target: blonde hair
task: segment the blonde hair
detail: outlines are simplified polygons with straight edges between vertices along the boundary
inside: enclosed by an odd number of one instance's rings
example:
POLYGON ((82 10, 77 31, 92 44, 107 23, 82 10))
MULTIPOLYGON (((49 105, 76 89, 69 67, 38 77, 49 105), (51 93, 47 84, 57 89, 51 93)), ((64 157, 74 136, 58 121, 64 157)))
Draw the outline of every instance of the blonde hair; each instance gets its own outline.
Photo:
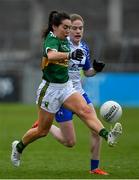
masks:
POLYGON ((84 23, 84 21, 82 17, 78 14, 71 14, 70 16, 71 22, 78 20, 82 21, 83 25, 84 23))

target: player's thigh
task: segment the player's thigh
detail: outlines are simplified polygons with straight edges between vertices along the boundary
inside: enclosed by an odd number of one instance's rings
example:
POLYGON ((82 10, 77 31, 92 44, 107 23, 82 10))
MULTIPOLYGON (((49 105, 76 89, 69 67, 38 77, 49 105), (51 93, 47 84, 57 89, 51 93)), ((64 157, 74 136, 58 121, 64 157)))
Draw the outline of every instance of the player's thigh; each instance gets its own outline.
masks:
MULTIPOLYGON (((63 105, 67 108, 68 108, 72 111, 78 115, 78 117, 84 121, 88 124, 91 119, 94 119, 92 120, 96 122, 95 123, 99 123, 96 121, 98 121, 95 111, 87 104, 85 99, 83 98, 81 94, 77 93, 72 94, 68 99, 67 98, 63 105)), ((92 122, 93 123, 94 125, 94 122, 92 122)))
POLYGON ((48 131, 50 128, 53 122, 54 116, 54 114, 46 111, 41 108, 39 108, 38 111, 38 130, 41 131, 48 131))
POLYGON ((73 114, 74 113, 70 110, 62 106, 61 106, 58 112, 55 114, 55 118, 58 123, 60 123, 72 120, 73 114))
POLYGON ((64 107, 69 108, 69 109, 77 114, 81 113, 80 112, 80 111, 90 109, 85 100, 80 93, 76 92, 77 93, 74 93, 65 100, 63 104, 64 107))

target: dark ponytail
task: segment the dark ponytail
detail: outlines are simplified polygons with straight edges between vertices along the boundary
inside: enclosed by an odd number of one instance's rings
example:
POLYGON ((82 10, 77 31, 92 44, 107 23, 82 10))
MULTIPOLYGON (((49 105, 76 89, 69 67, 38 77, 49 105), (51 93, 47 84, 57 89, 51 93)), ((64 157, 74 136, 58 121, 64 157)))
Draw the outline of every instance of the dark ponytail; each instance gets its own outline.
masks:
POLYGON ((57 11, 52 11, 49 15, 48 23, 48 27, 45 29, 44 30, 42 34, 42 38, 44 38, 48 35, 50 31, 53 31, 52 27, 53 23, 52 25, 53 17, 54 15, 58 13, 57 11))
POLYGON ((70 20, 70 16, 66 13, 62 12, 63 13, 60 13, 56 11, 52 11, 49 15, 48 23, 48 27, 44 30, 42 34, 42 38, 45 38, 49 33, 51 30, 53 33, 53 30, 52 26, 54 25, 58 27, 62 22, 63 20, 68 19, 70 20))

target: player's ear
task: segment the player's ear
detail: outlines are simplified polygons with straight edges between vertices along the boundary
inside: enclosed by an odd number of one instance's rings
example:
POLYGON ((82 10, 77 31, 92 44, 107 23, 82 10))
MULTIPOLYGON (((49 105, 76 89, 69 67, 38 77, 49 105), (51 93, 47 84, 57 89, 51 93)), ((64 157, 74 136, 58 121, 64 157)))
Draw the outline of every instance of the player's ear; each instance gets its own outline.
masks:
POLYGON ((52 28, 55 32, 57 30, 57 26, 53 25, 52 24, 52 28))

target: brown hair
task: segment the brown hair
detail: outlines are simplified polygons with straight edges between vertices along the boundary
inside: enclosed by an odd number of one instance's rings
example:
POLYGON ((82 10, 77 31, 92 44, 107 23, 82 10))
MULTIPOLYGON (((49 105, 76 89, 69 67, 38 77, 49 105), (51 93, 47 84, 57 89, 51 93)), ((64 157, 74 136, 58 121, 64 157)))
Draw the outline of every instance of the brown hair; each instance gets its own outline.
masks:
POLYGON ((70 16, 71 22, 76 21, 74 20, 79 20, 83 22, 84 25, 84 21, 82 17, 78 14, 71 14, 70 16))
POLYGON ((52 11, 49 15, 48 23, 48 27, 45 29, 44 30, 42 34, 42 37, 45 38, 51 30, 53 33, 53 30, 52 26, 54 25, 58 27, 62 22, 63 20, 68 19, 70 20, 70 17, 67 13, 63 12, 52 11))

